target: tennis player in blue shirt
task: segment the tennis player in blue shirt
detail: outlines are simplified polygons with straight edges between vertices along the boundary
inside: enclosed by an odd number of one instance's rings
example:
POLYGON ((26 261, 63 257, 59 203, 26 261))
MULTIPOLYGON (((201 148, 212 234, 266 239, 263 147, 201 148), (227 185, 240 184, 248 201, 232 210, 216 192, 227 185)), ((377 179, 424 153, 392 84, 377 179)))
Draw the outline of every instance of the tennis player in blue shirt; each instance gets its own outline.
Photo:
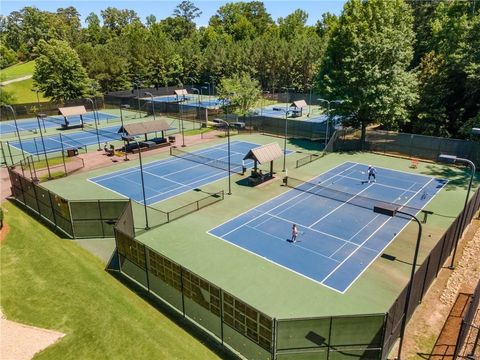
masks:
POLYGON ((369 165, 368 168, 367 172, 368 176, 368 183, 372 182, 371 181, 372 176, 373 178, 373 182, 376 182, 376 169, 371 165, 369 165))

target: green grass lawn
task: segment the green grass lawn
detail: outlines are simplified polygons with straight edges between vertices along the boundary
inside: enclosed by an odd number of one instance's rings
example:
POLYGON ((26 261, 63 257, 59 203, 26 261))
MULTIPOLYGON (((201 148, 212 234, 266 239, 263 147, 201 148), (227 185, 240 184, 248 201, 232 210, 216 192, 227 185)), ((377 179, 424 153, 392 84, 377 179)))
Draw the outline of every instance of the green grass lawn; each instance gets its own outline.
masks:
POLYGON ((35 60, 34 62, 33 60, 28 62, 16 64, 2 70, 0 72, 2 76, 2 81, 5 81, 14 79, 28 75, 32 75, 34 70, 35 60))
POLYGON ((107 273, 102 262, 70 240, 62 239, 9 203, 3 203, 6 209, 5 220, 10 226, 10 231, 0 248, 1 271, 0 275, 1 291, 1 305, 4 313, 8 319, 65 333, 65 337, 56 344, 37 355, 35 359, 219 359, 215 353, 107 273))
MULTIPOLYGON (((28 79, 22 81, 16 82, 3 86, 2 88, 11 93, 15 98, 13 102, 14 104, 23 103, 36 103, 37 99, 36 92, 31 90, 35 87, 33 83, 33 79, 28 79)), ((48 101, 49 99, 42 96, 42 93, 39 93, 40 102, 44 101, 48 101)))

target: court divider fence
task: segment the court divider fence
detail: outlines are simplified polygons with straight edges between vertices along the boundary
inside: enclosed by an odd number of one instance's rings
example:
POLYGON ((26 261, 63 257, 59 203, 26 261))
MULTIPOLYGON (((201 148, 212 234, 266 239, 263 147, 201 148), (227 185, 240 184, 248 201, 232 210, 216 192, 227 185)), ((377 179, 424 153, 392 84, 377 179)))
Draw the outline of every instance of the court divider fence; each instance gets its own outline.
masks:
POLYGON ((382 154, 396 155, 433 161, 437 161, 440 154, 449 154, 469 159, 475 163, 478 169, 480 167, 480 142, 456 139, 442 138, 422 135, 403 133, 375 130, 367 130, 366 134, 365 143, 362 144, 359 130, 355 131, 349 130, 339 130, 338 136, 334 144, 334 151, 370 151, 382 154))
MULTIPOLYGON (((87 111, 91 111, 91 103, 85 99, 74 99, 70 100, 66 100, 62 102, 53 102, 48 101, 17 104, 11 104, 16 114, 17 119, 35 118, 39 112, 47 115, 58 115, 58 108, 60 107, 79 106, 84 105, 87 111)), ((7 108, 0 108, 0 121, 4 121, 13 120, 11 113, 7 108)), ((98 109, 102 109, 104 105, 102 97, 97 97, 93 99, 95 100, 98 109)))
POLYGON ((207 195, 197 200, 195 200, 189 203, 168 211, 165 211, 149 206, 146 207, 147 211, 147 215, 149 220, 149 227, 152 229, 166 224, 170 222, 192 213, 200 210, 201 209, 218 202, 224 200, 224 191, 222 190, 217 192, 211 193, 207 193, 207 195))

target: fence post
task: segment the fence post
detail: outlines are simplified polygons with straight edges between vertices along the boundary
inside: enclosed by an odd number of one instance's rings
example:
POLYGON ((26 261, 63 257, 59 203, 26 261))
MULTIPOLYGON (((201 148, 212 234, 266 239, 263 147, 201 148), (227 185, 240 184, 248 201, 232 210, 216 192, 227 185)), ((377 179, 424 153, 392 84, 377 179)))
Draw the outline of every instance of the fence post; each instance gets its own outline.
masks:
POLYGON ((9 154, 10 159, 11 161, 11 165, 15 164, 14 163, 14 162, 10 146, 9 142, 7 140, 6 144, 7 142, 7 147, 9 154))
POLYGON ((272 349, 271 359, 274 360, 276 359, 277 343, 277 339, 278 323, 276 318, 274 318, 272 324, 272 345, 271 349, 272 349))
MULTIPOLYGON (((221 288, 219 288, 220 292, 220 315, 221 325, 220 329, 221 333, 221 342, 222 348, 224 345, 224 313, 223 294, 223 289, 221 288)), ((183 286, 183 282, 182 281, 182 286, 183 286)), ((183 287, 182 288, 183 291, 183 287)))
POLYGON ((59 135, 60 139, 61 146, 62 158, 63 163, 64 167, 65 175, 67 175, 67 170, 64 151, 64 146, 61 132, 59 135))
POLYGON ((424 294, 425 288, 425 284, 428 273, 430 263, 431 255, 429 255, 427 259, 427 262, 426 269, 422 285, 421 295, 420 299, 420 303, 422 302, 424 294))
POLYGON ((104 221, 101 209, 101 200, 97 200, 97 203, 99 214, 100 219, 101 223, 102 231, 102 237, 105 238, 104 223, 104 221))
POLYGON ((144 251, 144 255, 145 267, 146 275, 147 289, 148 293, 150 293, 149 276, 148 269, 148 265, 147 252, 148 248, 144 245, 143 244, 144 251))
POLYGON ((57 219, 55 213, 55 208, 52 199, 52 193, 49 191, 47 191, 48 193, 50 204, 50 205, 52 212, 52 216, 54 221, 55 229, 58 229, 59 227, 57 223, 57 219))
MULTIPOLYGON (((183 273, 184 269, 181 265, 180 267, 180 278, 181 286, 182 304, 182 311, 184 318, 186 314, 185 311, 185 307, 184 290, 183 273)), ((222 345, 223 343, 223 332, 222 333, 222 345)), ((223 331, 223 326, 222 325, 222 329, 223 331)))

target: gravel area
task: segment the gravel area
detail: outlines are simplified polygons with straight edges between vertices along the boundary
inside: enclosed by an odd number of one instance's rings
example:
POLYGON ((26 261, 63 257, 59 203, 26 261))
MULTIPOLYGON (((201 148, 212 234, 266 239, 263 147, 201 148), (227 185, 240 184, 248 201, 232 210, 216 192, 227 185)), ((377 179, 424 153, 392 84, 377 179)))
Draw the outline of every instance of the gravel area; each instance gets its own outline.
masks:
POLYGON ((452 274, 448 280, 446 287, 441 295, 440 299, 443 304, 451 306, 454 302, 459 292, 472 293, 476 285, 480 278, 480 226, 476 231, 472 239, 465 244, 462 257, 458 262, 452 274))
POLYGON ((1 312, 0 327, 0 359, 5 360, 28 360, 33 358, 35 354, 41 351, 61 339, 65 334, 54 331, 21 324, 7 320, 1 312))

